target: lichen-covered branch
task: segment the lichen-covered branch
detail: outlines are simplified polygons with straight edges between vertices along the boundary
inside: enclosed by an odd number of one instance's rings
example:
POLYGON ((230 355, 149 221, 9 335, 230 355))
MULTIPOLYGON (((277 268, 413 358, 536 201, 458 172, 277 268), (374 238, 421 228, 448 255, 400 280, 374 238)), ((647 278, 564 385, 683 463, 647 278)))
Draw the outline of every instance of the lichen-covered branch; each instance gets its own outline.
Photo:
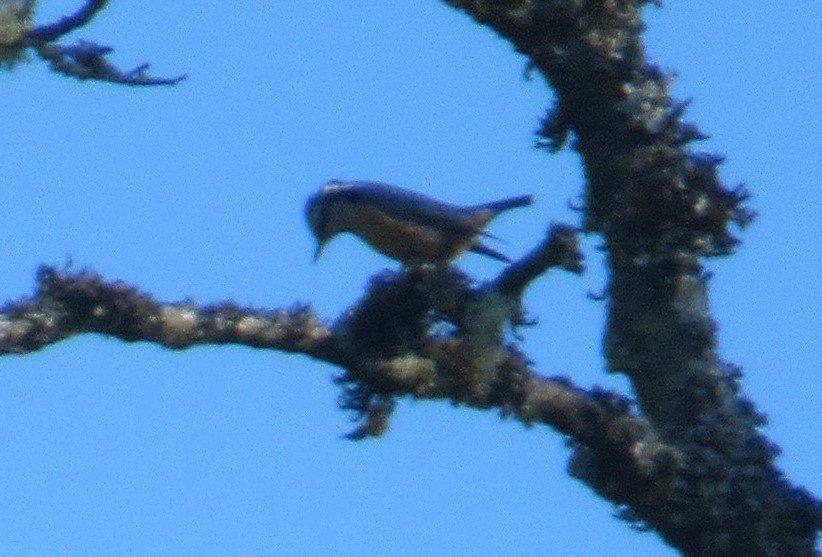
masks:
MULTIPOLYGON (((0 309, 0 355, 26 354, 75 335, 90 333, 104 334, 129 342, 150 342, 178 350, 204 344, 234 344, 304 354, 339 366, 344 370, 337 380, 342 389, 341 407, 358 412, 362 425, 349 436, 355 439, 381 434, 385 430, 397 397, 409 396, 421 399, 443 399, 480 409, 495 409, 528 425, 549 425, 568 437, 597 463, 610 462, 620 483, 632 486, 625 503, 651 502, 665 495, 660 486, 673 485, 680 459, 675 449, 658 440, 647 422, 634 414, 632 401, 601 389, 584 390, 574 386, 567 378, 544 378, 531 369, 529 360, 517 347, 504 343, 503 328, 518 323, 520 290, 514 293, 499 292, 500 279, 477 287, 457 269, 436 267, 382 273, 373 279, 365 296, 332 325, 323 324, 307 306, 275 311, 245 308, 229 303, 201 307, 193 302, 163 303, 125 283, 106 281, 92 272, 69 272, 43 266, 39 271, 34 296, 9 303, 0 309)), ((542 271, 574 261, 573 269, 578 271, 580 258, 570 227, 554 226, 546 241, 514 266, 533 268, 534 254, 550 252, 552 261, 542 271)), ((500 278, 515 272, 508 268, 500 278)))
POLYGON ((161 303, 136 288, 120 282, 108 282, 91 272, 61 272, 52 267, 40 267, 37 276, 37 290, 33 297, 8 303, 0 309, 0 355, 29 353, 76 335, 91 333, 105 334, 129 342, 152 342, 168 348, 181 349, 203 344, 235 344, 300 353, 329 360, 331 331, 320 322, 309 308, 302 306, 277 311, 253 310, 229 303, 201 307, 193 303, 161 303))
POLYGON ((88 0, 73 14, 64 17, 54 23, 38 26, 31 24, 35 0, 3 0, 0 4, 0 68, 10 68, 25 58, 25 54, 30 48, 41 58, 47 61, 53 70, 64 75, 82 80, 95 80, 134 86, 159 85, 173 85, 185 79, 185 75, 169 78, 152 77, 147 74, 148 64, 142 64, 129 71, 121 71, 105 57, 114 50, 110 47, 90 41, 81 40, 72 45, 59 44, 57 40, 90 22, 107 4, 107 0, 88 0))
POLYGON ((26 48, 25 44, 26 34, 30 28, 34 9, 34 0, 0 1, 0 69, 10 69, 25 58, 26 48))
MULTIPOLYGON (((772 463, 778 451, 758 430, 765 420, 751 402, 739 394, 737 369, 722 361, 716 351, 716 327, 708 308, 708 277, 702 266, 702 257, 731 254, 737 241, 728 227, 746 225, 754 215, 744 204, 749 194, 741 187, 727 188, 716 175, 721 158, 692 151, 690 145, 705 135, 682 119, 686 105, 669 97, 670 77, 646 60, 641 38, 643 1, 555 0, 444 0, 505 37, 529 59, 529 68, 540 72, 557 93, 558 103, 544 121, 539 144, 556 151, 573 136, 572 147, 581 154, 587 177, 583 229, 603 234, 609 264, 608 317, 604 349, 609 369, 630 376, 641 410, 657 434, 677 449, 686 468, 669 498, 656 500, 654 506, 632 505, 631 511, 664 536, 667 541, 688 555, 813 555, 816 533, 822 526, 819 501, 789 483, 772 463)), ((632 488, 615 479, 615 468, 580 449, 572 466, 576 474, 613 501, 623 501, 632 488)))
MULTIPOLYGON (((454 268, 427 267, 401 272, 385 272, 374 278, 366 295, 331 327, 321 322, 309 307, 299 306, 283 310, 246 309, 230 302, 202 307, 192 302, 163 303, 121 281, 109 282, 90 272, 69 272, 43 266, 38 272, 35 295, 0 307, 0 355, 26 354, 79 334, 99 333, 130 342, 151 342, 177 350, 204 344, 235 344, 304 354, 344 368, 337 380, 343 389, 341 405, 360 414, 364 424, 350 437, 357 438, 383 433, 396 396, 411 396, 423 399, 444 399, 482 409, 496 409, 529 425, 548 424, 586 447, 594 447, 626 465, 625 474, 650 478, 660 469, 667 475, 670 464, 660 468, 653 461, 664 453, 666 462, 677 457, 659 444, 655 456, 643 448, 655 443, 646 422, 632 414, 632 404, 621 396, 599 390, 587 391, 574 387, 568 379, 539 377, 530 367, 527 357, 515 347, 504 343, 503 328, 517 323, 521 293, 500 293, 499 280, 473 287, 469 278, 454 268)), ((540 247, 515 265, 527 266, 533 255, 548 246, 554 262, 542 269, 581 259, 568 227, 556 226, 540 247)))
MULTIPOLYGON (((683 119, 686 105, 669 97, 670 76, 646 60, 642 40, 641 0, 444 0, 498 32, 529 58, 529 70, 540 72, 557 93, 557 104, 544 120, 537 144, 553 151, 569 143, 581 155, 586 175, 582 229, 603 236, 609 270, 607 330, 603 344, 609 370, 629 375, 638 405, 610 392, 577 389, 566 379, 547 379, 536 374, 517 347, 505 344, 505 327, 523 325, 520 297, 529 283, 553 266, 580 269, 573 230, 555 226, 549 239, 489 283, 477 286, 453 268, 427 268, 378 275, 363 298, 332 325, 323 324, 307 306, 283 310, 257 310, 230 304, 161 303, 125 284, 107 282, 93 274, 41 269, 35 296, 0 308, 0 354, 25 354, 77 334, 93 332, 180 349, 200 344, 238 344, 305 354, 341 367, 341 407, 357 412, 362 422, 351 438, 379 435, 386 429, 397 397, 440 398, 482 409, 497 409, 528 424, 547 424, 570 437, 573 448, 570 472, 626 511, 622 515, 655 530, 686 555, 734 555, 811 556, 822 524, 822 503, 810 493, 790 483, 773 463, 779 449, 759 432, 766 418, 739 392, 740 371, 717 354, 716 326, 710 313, 704 258, 731 254, 738 242, 731 227, 743 227, 752 219, 744 187, 728 187, 718 178, 719 157, 693 151, 693 144, 705 135, 683 119)), ((87 23, 107 2, 88 0, 76 13, 48 26, 32 27, 33 0, 0 1, 0 68, 13 67, 30 48, 66 76, 132 85, 176 84, 181 78, 149 78, 146 64, 121 72, 107 60, 111 48, 88 41, 66 46, 55 41, 87 23)))
POLYGON ((522 258, 506 268, 500 275, 496 281, 497 288, 503 293, 510 295, 520 296, 529 283, 552 267, 560 267, 568 271, 579 274, 583 272, 584 268, 581 254, 579 250, 577 235, 579 230, 564 224, 553 224, 550 229, 545 241, 539 245, 522 258))

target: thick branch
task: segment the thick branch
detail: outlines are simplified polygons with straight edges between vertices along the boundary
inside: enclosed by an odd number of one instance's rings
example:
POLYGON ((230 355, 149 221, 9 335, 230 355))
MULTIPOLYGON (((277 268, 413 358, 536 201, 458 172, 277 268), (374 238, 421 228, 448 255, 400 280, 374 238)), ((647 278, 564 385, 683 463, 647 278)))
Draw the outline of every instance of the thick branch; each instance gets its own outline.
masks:
MULTIPOLYGON (((806 493, 792 487, 772 464, 778 450, 757 431, 764 421, 751 402, 739 396, 736 369, 724 363, 716 353, 715 325, 708 309, 706 276, 700 258, 731 253, 737 241, 729 231, 730 224, 746 225, 753 214, 742 205, 748 195, 743 188, 727 189, 716 176, 720 157, 691 153, 687 145, 705 136, 694 126, 681 121, 686 104, 673 101, 668 94, 670 78, 645 60, 641 36, 641 1, 603 2, 596 0, 445 0, 506 37, 529 58, 531 67, 540 71, 557 92, 559 104, 546 119, 542 131, 544 145, 557 150, 572 133, 586 169, 584 229, 604 234, 611 274, 605 350, 609 369, 629 374, 641 408, 658 434, 679 448, 689 471, 678 496, 655 508, 632 509, 674 545, 689 555, 813 555, 816 532, 822 527, 820 504, 806 493)), ((588 466, 581 476, 595 487, 614 470, 588 466)), ((597 490, 616 501, 610 488, 597 490)))
MULTIPOLYGON (((236 344, 301 353, 345 368, 338 381, 343 387, 342 407, 358 411, 366 423, 352 435, 353 439, 379 434, 385 429, 396 396, 410 396, 422 399, 443 399, 481 409, 496 409, 529 425, 546 424, 569 436, 575 448, 571 471, 614 502, 637 508, 644 521, 658 513, 680 512, 677 504, 689 477, 688 455, 656 438, 648 422, 632 413, 632 403, 619 395, 599 390, 583 391, 563 378, 547 379, 530 370, 527 358, 514 347, 501 344, 501 328, 519 315, 518 302, 498 290, 501 279, 477 288, 456 269, 431 268, 399 273, 387 272, 375 278, 366 296, 331 328, 321 323, 307 306, 284 310, 253 310, 230 303, 201 307, 192 302, 161 303, 122 282, 107 282, 92 273, 62 273, 50 267, 38 272, 38 288, 34 297, 8 304, 0 310, 0 354, 26 353, 77 334, 93 332, 113 336, 129 342, 146 341, 177 349, 203 344, 236 344), (449 324, 454 333, 431 335, 442 321, 449 324)), ((564 228, 544 242, 554 254, 555 264, 577 260, 564 228)), ((514 265, 526 269, 539 248, 514 265)), ((795 495, 810 500, 806 493, 795 495)))
MULTIPOLYGON (((569 436, 586 455, 595 454, 594 461, 612 463, 621 482, 633 486, 625 502, 655 501, 665 495, 659 485, 670 485, 679 457, 673 449, 655 440, 647 423, 631 413, 632 404, 622 397, 602 390, 583 391, 564 378, 544 379, 529 368, 528 359, 513 346, 502 346, 483 352, 470 330, 451 336, 430 336, 429 303, 438 306, 455 319, 476 315, 476 297, 493 295, 482 290, 471 290, 466 277, 453 269, 429 269, 411 273, 386 273, 376 278, 365 298, 333 327, 324 326, 307 306, 284 310, 256 310, 229 303, 201 307, 192 302, 162 303, 122 282, 107 282, 91 272, 70 273, 43 266, 38 273, 38 287, 35 296, 0 307, 0 355, 28 353, 75 335, 90 333, 104 334, 129 342, 150 342, 178 350, 203 344, 234 344, 300 353, 346 368, 339 381, 344 386, 343 407, 373 414, 384 426, 395 396, 411 396, 422 399, 443 399, 481 409, 496 408, 528 425, 546 424, 569 436), (415 331, 407 329, 414 312, 426 325, 415 331), (400 318, 373 325, 389 313, 400 318)), ((380 433, 372 421, 353 437, 380 433)), ((501 323, 492 318, 486 325, 494 328, 501 323)))
POLYGON ((11 303, 0 309, 0 354, 20 354, 32 352, 75 335, 90 333, 104 334, 129 342, 143 341, 156 343, 167 348, 180 349, 203 344, 235 344, 300 353, 332 361, 331 331, 321 324, 309 308, 301 306, 286 310, 267 311, 242 308, 232 303, 200 307, 188 302, 163 304, 154 300, 151 296, 121 282, 107 282, 92 273, 62 273, 52 267, 41 267, 38 272, 38 288, 34 297, 11 303))

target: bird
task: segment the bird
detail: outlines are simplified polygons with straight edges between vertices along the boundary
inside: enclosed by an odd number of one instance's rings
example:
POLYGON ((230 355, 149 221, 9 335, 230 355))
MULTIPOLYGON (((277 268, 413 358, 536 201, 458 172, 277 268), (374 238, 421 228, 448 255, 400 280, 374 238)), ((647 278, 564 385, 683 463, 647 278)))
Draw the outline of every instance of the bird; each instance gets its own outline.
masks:
POLYGON ((338 234, 346 232, 352 233, 381 253, 410 267, 448 263, 466 251, 472 251, 509 263, 508 257, 486 246, 479 241, 480 236, 494 237, 483 231, 489 222, 501 213, 509 209, 531 205, 534 201, 532 195, 523 195, 477 205, 461 206, 447 203, 405 188, 379 182, 331 180, 307 200, 305 211, 307 221, 317 241, 314 259, 318 259, 327 243, 338 234))

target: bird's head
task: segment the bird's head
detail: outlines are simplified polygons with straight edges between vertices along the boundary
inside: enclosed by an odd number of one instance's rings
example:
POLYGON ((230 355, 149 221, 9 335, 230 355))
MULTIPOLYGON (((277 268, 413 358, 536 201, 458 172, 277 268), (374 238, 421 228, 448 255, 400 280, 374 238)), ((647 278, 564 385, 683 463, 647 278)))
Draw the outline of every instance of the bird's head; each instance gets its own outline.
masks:
POLYGON ((319 258, 326 244, 335 236, 344 230, 340 216, 342 203, 346 202, 340 194, 344 193, 345 185, 338 181, 329 181, 320 191, 309 197, 305 209, 306 220, 317 241, 317 245, 314 258, 315 262, 319 258))

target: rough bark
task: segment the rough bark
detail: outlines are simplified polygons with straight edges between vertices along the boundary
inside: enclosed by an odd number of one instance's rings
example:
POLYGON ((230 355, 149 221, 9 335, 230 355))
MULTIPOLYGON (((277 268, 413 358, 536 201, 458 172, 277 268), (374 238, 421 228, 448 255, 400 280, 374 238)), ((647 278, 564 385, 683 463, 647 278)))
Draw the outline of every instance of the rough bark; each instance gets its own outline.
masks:
POLYGON ((743 188, 726 188, 717 177, 718 157, 691 152, 688 144, 703 137, 696 127, 681 120, 685 105, 672 100, 668 92, 669 77, 646 60, 641 39, 643 2, 588 0, 539 1, 445 0, 511 41, 558 94, 557 105, 543 123, 543 146, 558 150, 572 134, 574 148, 581 155, 586 175, 584 229, 604 236, 610 273, 607 327, 604 346, 609 370, 629 375, 641 410, 653 431, 678 454, 671 476, 640 496, 632 484, 619 480, 617 466, 597 450, 577 451, 572 471, 604 496, 629 505, 632 512, 686 555, 813 555, 816 532, 822 526, 819 502, 789 483, 772 463, 778 449, 758 432, 764 417, 738 392, 738 369, 722 360, 716 351, 715 324, 709 312, 707 290, 709 281, 700 261, 703 257, 730 254, 737 241, 727 228, 733 223, 744 226, 753 215, 742 205, 747 196, 743 188))
MULTIPOLYGON (((162 303, 126 284, 106 281, 92 273, 41 268, 35 296, 0 307, 0 354, 26 354, 75 335, 92 332, 179 349, 202 344, 237 344, 304 354, 340 366, 341 407, 357 412, 363 420, 351 438, 379 435, 385 430, 397 397, 441 398, 483 409, 494 408, 527 424, 546 424, 570 438, 573 449, 569 471, 619 507, 624 518, 659 532, 667 542, 689 556, 815 556, 815 538, 822 525, 822 504, 808 492, 791 484, 772 463, 779 450, 758 431, 765 418, 738 392, 739 369, 720 358, 708 302, 709 279, 702 266, 702 258, 731 254, 737 241, 728 227, 745 225, 751 218, 743 188, 727 188, 716 175, 720 158, 691 151, 690 144, 703 137, 696 127, 681 121, 685 106, 668 96, 669 77, 645 60, 641 38, 643 2, 590 0, 445 0, 509 40, 557 92, 558 102, 543 123, 540 144, 553 151, 568 143, 580 154, 586 174, 582 229, 603 235, 609 269, 608 318, 604 347, 609 370, 629 375, 637 401, 597 389, 583 390, 566 379, 541 377, 518 347, 505 343, 505 327, 525 325, 519 300, 529 283, 555 266, 579 273, 581 265, 573 228, 558 226, 529 254, 509 267, 494 281, 478 286, 455 268, 426 268, 376 275, 363 298, 329 326, 305 306, 271 310, 239 307, 231 302, 205 307, 192 302, 162 303)), ((106 3, 89 0, 77 13, 51 25, 20 31, 0 46, 12 61, 19 49, 32 47, 50 62, 70 65, 75 75, 134 84, 177 82, 145 78, 143 65, 133 72, 112 71, 104 57, 109 51, 91 42, 68 47, 51 43, 91 19, 106 3)), ((31 4, 23 1, 19 21, 30 21, 31 4)))

